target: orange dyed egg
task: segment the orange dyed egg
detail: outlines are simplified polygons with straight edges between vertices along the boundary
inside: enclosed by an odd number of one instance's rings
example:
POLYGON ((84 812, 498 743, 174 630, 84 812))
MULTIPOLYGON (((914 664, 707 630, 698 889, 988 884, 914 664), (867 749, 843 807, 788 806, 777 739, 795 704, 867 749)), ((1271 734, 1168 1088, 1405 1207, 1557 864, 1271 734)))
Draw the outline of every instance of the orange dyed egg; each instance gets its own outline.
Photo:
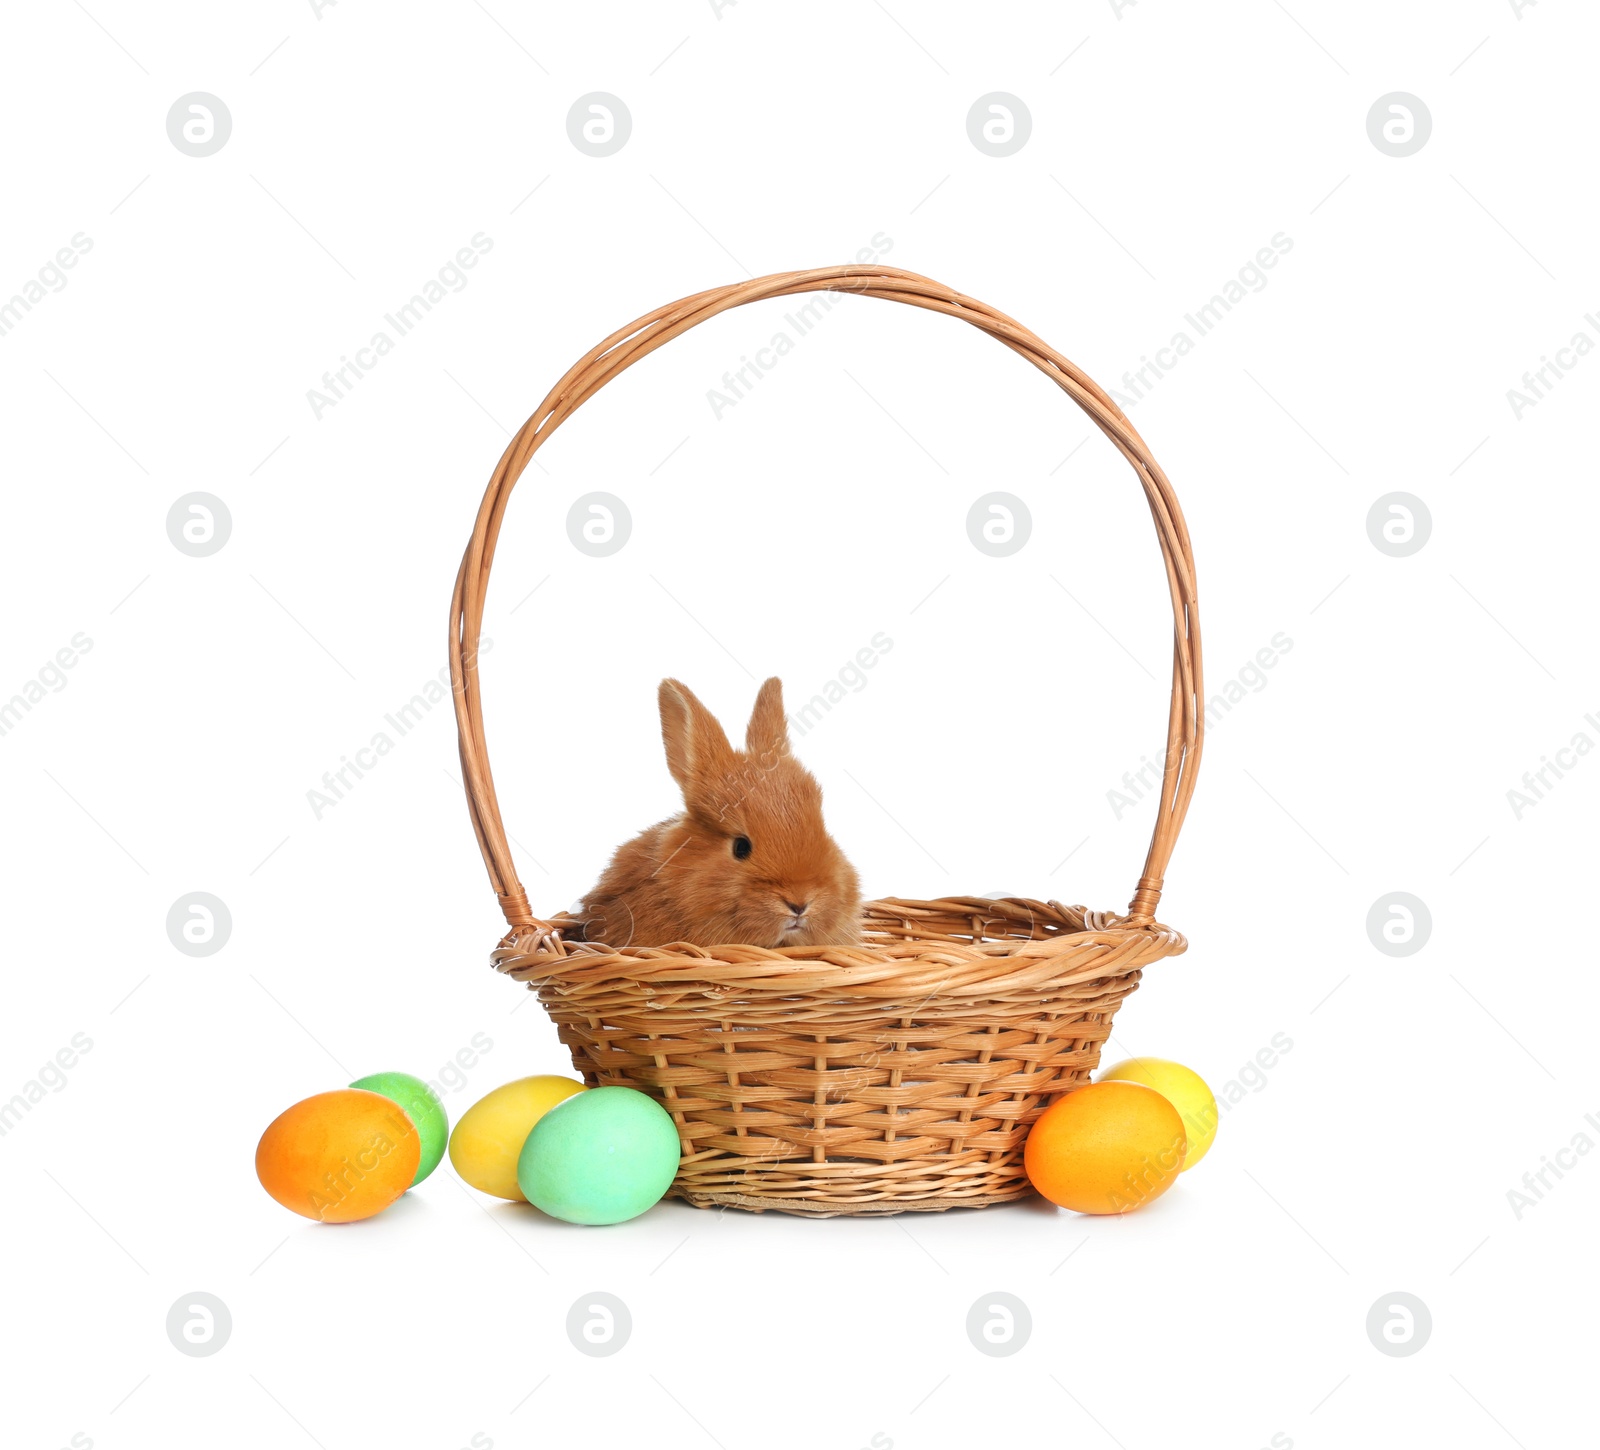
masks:
POLYGON ((410 1187, 420 1162, 420 1139, 415 1125, 395 1101, 378 1093, 355 1089, 343 1089, 314 1095, 287 1109, 268 1126, 258 1144, 255 1162, 258 1177, 266 1191, 283 1206, 310 1219, 334 1224, 368 1218, 387 1207, 410 1187))
POLYGON ((1051 1105, 1033 1125, 1025 1146, 1024 1163, 1030 1181, 1042 1195, 1060 1207, 1091 1214, 1122 1214, 1151 1201, 1172 1186, 1183 1166, 1188 1145, 1183 1120, 1168 1099, 1146 1085, 1124 1081, 1104 1081, 1082 1087, 1051 1105))

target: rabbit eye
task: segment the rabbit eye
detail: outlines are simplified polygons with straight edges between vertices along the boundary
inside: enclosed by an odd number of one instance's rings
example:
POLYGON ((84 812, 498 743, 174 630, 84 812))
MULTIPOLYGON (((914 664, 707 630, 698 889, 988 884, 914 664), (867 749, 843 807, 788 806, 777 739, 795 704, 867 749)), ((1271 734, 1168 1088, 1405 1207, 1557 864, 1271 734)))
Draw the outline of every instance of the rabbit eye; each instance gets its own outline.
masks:
POLYGON ((748 858, 752 851, 752 844, 748 837, 741 835, 735 837, 732 842, 732 853, 735 858, 741 860, 748 858))

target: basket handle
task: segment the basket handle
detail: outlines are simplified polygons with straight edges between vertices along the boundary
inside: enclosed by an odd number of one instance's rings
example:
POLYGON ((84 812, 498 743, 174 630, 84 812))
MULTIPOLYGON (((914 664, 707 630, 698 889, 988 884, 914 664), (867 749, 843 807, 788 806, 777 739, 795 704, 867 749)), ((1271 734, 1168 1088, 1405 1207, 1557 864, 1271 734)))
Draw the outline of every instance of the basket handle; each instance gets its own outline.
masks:
POLYGON ((1124 920, 1133 926, 1151 923, 1162 891, 1164 875, 1194 788, 1204 735, 1201 645, 1192 549, 1181 509, 1167 478, 1130 422, 1106 393, 1077 367, 1018 323, 994 309, 917 274, 873 265, 844 265, 777 274, 709 290, 659 308, 611 334, 569 369, 509 443, 489 481, 452 595, 449 655, 463 775, 473 826, 492 883, 509 926, 548 934, 559 951, 557 929, 533 915, 512 859, 491 775, 483 722, 477 658, 488 580, 505 510, 513 488, 535 452, 572 413, 611 379, 676 336, 736 306, 776 297, 821 290, 847 292, 913 305, 961 319, 991 335, 1041 370, 1070 396, 1128 460, 1144 490, 1163 555, 1174 616, 1173 673, 1167 744, 1158 814, 1145 864, 1124 920))

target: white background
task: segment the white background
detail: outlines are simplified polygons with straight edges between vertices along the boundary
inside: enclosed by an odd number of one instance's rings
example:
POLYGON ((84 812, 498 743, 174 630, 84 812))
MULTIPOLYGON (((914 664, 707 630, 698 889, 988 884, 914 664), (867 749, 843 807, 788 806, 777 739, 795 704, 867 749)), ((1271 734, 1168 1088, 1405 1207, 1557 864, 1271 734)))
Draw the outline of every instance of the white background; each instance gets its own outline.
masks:
MULTIPOLYGON (((1 295, 20 290, 80 231, 93 246, 0 343, 6 476, 0 699, 21 691, 79 631, 93 646, 0 740, 8 972, 0 1096, 22 1091, 78 1032, 93 1043, 2 1139, 7 1445, 362 1447, 979 1445, 1565 1446, 1583 1417, 1600 1155, 1577 1156, 1519 1216, 1506 1195, 1578 1136, 1600 1143, 1590 887, 1598 761, 1588 755, 1519 819, 1506 793, 1600 714, 1592 630, 1594 356, 1517 418, 1505 395, 1596 310, 1593 69, 1600 19, 1574 0, 1326 3, 808 4, 534 6, 525 0, 141 5, 88 0, 8 13, 1 295), (449 588, 485 481, 510 433, 572 360, 614 328, 670 299, 751 274, 850 260, 865 247, 1007 310, 1112 387, 1280 232, 1293 250, 1129 413, 1175 482, 1195 537, 1212 695, 1281 632, 1293 646, 1215 727, 1161 913, 1193 946, 1152 970, 1117 1020, 1113 1051, 1176 1057, 1233 1094, 1211 1157, 1147 1212, 1091 1221, 1032 1202, 980 1213, 816 1222, 663 1206, 625 1227, 580 1231, 466 1191, 447 1166, 384 1216, 343 1230, 293 1220, 254 1181, 255 1138, 289 1102, 383 1068, 434 1077, 480 1032, 494 1045, 444 1085, 451 1117, 499 1082, 568 1065, 537 1005, 485 965, 501 927, 459 790, 452 719, 439 708, 319 819, 307 796, 443 666, 449 588), (480 231, 493 245, 456 291, 320 419, 306 394, 480 231), (622 1353, 587 1359, 565 1337, 567 1307, 596 1289, 624 1299, 635 1327, 622 1353), (976 1353, 963 1328, 974 1299, 1004 1289, 1029 1304, 1033 1337, 1008 1359, 976 1353), (233 1336, 212 1358, 180 1356, 163 1328, 169 1305, 199 1289, 228 1304, 233 1336), (234 130, 212 157, 181 154, 164 129, 172 102, 199 89, 225 100, 234 130), (1432 1337, 1413 1357, 1380 1355, 1364 1329, 1370 1305, 1397 1290, 1427 1303, 1432 1337), (169 907, 198 890, 228 904, 233 934, 215 956, 180 955, 164 930, 169 907), (226 502, 233 534, 211 558, 186 557, 166 537, 172 502, 200 490, 226 502), (1433 518, 1426 547, 1394 559, 1368 541, 1367 510, 1393 490, 1421 497, 1433 518), (603 160, 568 141, 567 109, 592 90, 626 102, 632 138, 603 160), (1032 137, 1003 160, 968 141, 967 109, 992 90, 1026 102, 1032 137), (1368 140, 1368 108, 1394 90, 1425 100, 1430 142, 1398 160, 1368 140), (1428 904, 1432 939, 1404 959, 1374 949, 1367 911, 1396 890, 1428 904), (1278 1033, 1293 1047, 1249 1070, 1278 1033)), ((1170 623, 1155 538, 1129 473, 1059 392, 1011 353, 946 319, 848 298, 737 406, 716 418, 705 394, 785 323, 773 303, 717 319, 626 373, 553 438, 512 502, 489 601, 486 711, 502 805, 534 903, 553 912, 590 885, 616 842, 672 810, 652 690, 673 673, 739 726, 767 673, 809 695, 882 630, 894 648, 801 746, 870 895, 1006 892, 1121 908, 1136 882, 1151 814, 1112 811, 1106 793, 1162 745, 1170 623), (608 560, 567 542, 567 508, 596 489, 627 501, 634 536, 608 560), (993 489, 1027 501, 1033 537, 1005 560, 967 542, 966 509, 993 489)))

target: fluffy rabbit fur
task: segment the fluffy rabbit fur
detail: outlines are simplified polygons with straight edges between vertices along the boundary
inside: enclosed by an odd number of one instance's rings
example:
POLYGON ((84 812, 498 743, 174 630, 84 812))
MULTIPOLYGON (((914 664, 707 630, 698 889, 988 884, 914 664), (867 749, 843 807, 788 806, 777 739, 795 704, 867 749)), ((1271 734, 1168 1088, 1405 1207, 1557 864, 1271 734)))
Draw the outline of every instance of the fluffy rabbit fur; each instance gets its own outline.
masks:
POLYGON ((655 825, 621 847, 581 906, 582 939, 617 946, 742 943, 770 948, 853 943, 860 940, 860 894, 857 874, 824 827, 819 784, 791 753, 779 678, 762 684, 741 751, 733 749, 717 720, 688 688, 674 679, 662 680, 658 694, 667 765, 684 794, 684 813, 655 825))

